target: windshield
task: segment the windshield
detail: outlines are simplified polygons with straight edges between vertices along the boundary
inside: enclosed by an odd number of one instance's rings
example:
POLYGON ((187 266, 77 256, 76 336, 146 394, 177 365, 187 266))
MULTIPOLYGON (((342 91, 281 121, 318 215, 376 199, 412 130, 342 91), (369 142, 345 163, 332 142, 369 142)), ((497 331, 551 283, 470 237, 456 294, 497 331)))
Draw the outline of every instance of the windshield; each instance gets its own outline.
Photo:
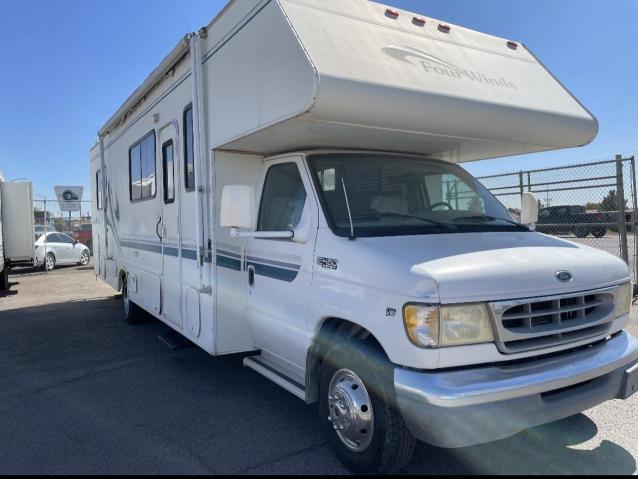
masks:
POLYGON ((310 156, 309 163, 330 228, 339 236, 386 236, 420 234, 455 233, 486 231, 529 231, 525 227, 513 221, 504 206, 497 200, 476 180, 463 169, 447 162, 417 158, 372 154, 331 154, 310 156))

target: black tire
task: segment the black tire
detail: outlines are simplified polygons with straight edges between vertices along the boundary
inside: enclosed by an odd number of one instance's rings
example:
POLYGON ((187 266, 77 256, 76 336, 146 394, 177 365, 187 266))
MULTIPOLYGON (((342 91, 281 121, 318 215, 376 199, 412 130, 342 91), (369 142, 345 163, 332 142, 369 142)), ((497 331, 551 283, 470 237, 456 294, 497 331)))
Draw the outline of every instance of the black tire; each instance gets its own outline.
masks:
MULTIPOLYGON (((393 369, 383 352, 366 343, 342 342, 331 347, 322 362, 320 373, 319 407, 321 426, 329 443, 341 461, 354 472, 372 474, 389 474, 398 472, 407 465, 413 454, 416 441, 409 431, 402 417, 394 405, 393 369), (339 378, 343 371, 354 372, 360 379, 371 402, 372 428, 372 438, 366 438, 369 443, 363 450, 356 451, 347 446, 335 429, 339 414, 335 413, 335 408, 331 408, 329 396, 333 379, 339 378)), ((360 410, 367 413, 368 407, 361 406, 360 410)))
POLYGON ((144 321, 144 313, 142 309, 131 300, 128 295, 127 278, 125 277, 122 284, 122 295, 124 315, 125 321, 129 324, 137 324, 144 321))
POLYGON ((9 269, 8 265, 5 264, 5 266, 2 272, 0 272, 0 290, 5 290, 9 289, 9 269))
POLYGON ((56 258, 54 254, 52 253, 47 253, 43 267, 44 270, 45 268, 45 271, 51 271, 55 269, 56 263, 56 258))
POLYGON ((581 238, 585 238, 589 235, 590 231, 585 228, 584 228, 580 227, 582 228, 575 228, 573 232, 576 237, 581 238))
POLYGON ((606 234, 606 229, 602 227, 598 228, 594 228, 592 232, 593 236, 596 238, 600 238, 605 236, 606 234))

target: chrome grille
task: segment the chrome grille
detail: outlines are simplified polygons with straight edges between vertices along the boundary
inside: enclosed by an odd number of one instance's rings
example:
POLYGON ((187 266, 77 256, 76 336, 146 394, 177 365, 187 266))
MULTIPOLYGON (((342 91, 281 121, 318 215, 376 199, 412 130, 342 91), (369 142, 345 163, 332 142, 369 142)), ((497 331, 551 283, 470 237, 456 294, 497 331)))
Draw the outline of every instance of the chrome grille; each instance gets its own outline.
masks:
POLYGON ((615 288, 577 294, 490 303, 495 326, 496 342, 500 351, 509 354, 544 348, 606 335, 610 329, 613 319, 615 288))

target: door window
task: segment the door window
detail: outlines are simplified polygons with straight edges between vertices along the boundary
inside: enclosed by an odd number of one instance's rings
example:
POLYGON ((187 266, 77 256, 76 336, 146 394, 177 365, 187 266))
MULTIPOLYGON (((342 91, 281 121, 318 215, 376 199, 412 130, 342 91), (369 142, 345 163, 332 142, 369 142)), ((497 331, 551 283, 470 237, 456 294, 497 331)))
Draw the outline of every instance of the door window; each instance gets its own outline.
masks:
POLYGON ((75 241, 72 238, 66 235, 62 234, 58 234, 59 240, 58 242, 67 244, 71 244, 75 241))
POLYGON ((173 141, 169 139, 162 147, 163 175, 164 203, 173 203, 175 198, 174 171, 174 152, 173 141))
POLYGON ((293 163, 285 163, 271 166, 266 176, 262 196, 258 225, 258 231, 286 231, 293 230, 300 222, 306 198, 306 192, 297 164, 293 163))

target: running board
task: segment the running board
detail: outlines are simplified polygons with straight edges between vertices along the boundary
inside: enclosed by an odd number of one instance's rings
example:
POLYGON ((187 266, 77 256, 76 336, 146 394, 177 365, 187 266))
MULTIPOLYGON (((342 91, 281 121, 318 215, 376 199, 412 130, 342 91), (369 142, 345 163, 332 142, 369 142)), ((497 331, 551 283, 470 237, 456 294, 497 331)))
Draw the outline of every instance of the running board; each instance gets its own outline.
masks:
POLYGON ((243 365, 254 370, 277 384, 304 401, 306 400, 306 394, 305 387, 290 377, 278 367, 275 363, 260 355, 249 357, 243 358, 243 365))

